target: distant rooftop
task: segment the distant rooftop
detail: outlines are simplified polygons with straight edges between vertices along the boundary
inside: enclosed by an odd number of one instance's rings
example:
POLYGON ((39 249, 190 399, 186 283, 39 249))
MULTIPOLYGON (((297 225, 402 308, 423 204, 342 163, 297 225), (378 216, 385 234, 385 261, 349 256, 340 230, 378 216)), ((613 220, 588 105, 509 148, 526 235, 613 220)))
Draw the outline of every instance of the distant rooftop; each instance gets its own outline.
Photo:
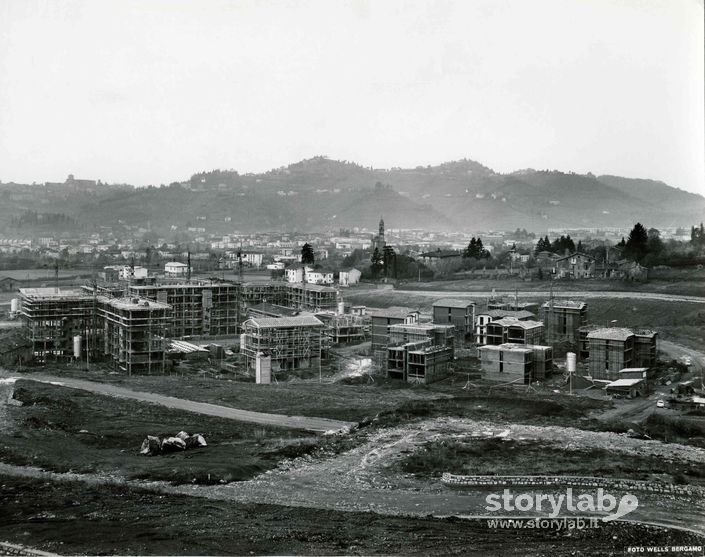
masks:
POLYGON ((273 318, 264 318, 254 317, 247 320, 260 328, 283 328, 305 326, 323 326, 323 323, 316 317, 309 315, 299 316, 273 318))
POLYGON ((74 298, 89 298, 92 296, 79 288, 65 288, 41 287, 39 288, 20 288, 19 291, 25 297, 33 299, 51 299, 74 298))
POLYGON ((588 306, 586 303, 581 301, 565 300, 553 300, 552 302, 548 301, 543 304, 543 308, 548 308, 552 306, 555 308, 574 309, 583 309, 588 306))
POLYGON ((118 309, 130 309, 134 310, 145 309, 163 309, 161 310, 171 309, 171 306, 167 304, 150 300, 144 298, 132 297, 110 298, 100 296, 99 299, 104 303, 118 309))
POLYGON ((514 317, 507 317, 491 322, 491 324, 499 324, 503 326, 516 326, 525 329, 530 329, 543 326, 543 322, 539 321, 529 320, 520 320, 514 317))
POLYGON ((630 387, 644 381, 644 378, 630 378, 632 379, 622 378, 624 379, 619 379, 608 384, 606 387, 630 387))
POLYGON ((453 298, 444 298, 432 303, 433 307, 444 307, 459 308, 464 309, 470 306, 475 304, 475 302, 471 300, 464 300, 453 298))
POLYGON ((624 328, 614 327, 612 328, 602 328, 594 330, 588 333, 587 338, 590 339, 619 340, 625 340, 634 335, 632 329, 624 328))
POLYGON ((534 313, 524 310, 489 310, 481 314, 488 315, 494 319, 497 319, 507 317, 514 317, 518 319, 525 319, 534 317, 534 313))

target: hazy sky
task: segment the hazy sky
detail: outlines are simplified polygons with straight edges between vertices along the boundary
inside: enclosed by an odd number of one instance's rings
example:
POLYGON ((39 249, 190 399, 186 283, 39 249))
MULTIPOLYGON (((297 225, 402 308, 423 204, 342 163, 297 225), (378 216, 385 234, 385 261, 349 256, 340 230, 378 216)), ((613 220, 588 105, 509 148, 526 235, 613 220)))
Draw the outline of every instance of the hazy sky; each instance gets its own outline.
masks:
POLYGON ((0 0, 0 181, 63 180, 67 175, 140 185, 186 179, 195 171, 230 167, 242 172, 267 170, 319 154, 377 167, 426 165, 466 157, 503 172, 532 167, 661 179, 674 186, 705 194, 705 133, 703 1, 693 0, 470 0, 417 2, 384 0, 216 1, 120 1, 0 0))

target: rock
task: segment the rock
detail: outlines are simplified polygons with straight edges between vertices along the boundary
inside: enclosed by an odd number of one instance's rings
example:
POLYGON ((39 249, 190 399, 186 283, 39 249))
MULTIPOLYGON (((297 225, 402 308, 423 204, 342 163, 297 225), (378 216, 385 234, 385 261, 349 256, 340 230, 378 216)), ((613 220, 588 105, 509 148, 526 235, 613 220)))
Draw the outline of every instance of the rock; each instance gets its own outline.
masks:
POLYGON ((207 443, 203 435, 199 434, 194 434, 186 439, 186 449, 191 449, 195 448, 206 447, 207 443))
POLYGON ((190 437, 188 433, 184 431, 180 431, 180 432, 176 434, 176 437, 180 439, 185 442, 186 442, 189 437, 190 437))
POLYGON ((162 440, 161 445, 161 451, 164 453, 171 452, 175 452, 182 451, 186 449, 186 444, 183 440, 176 437, 170 437, 162 440))
POLYGON ((158 455, 161 451, 161 440, 157 437, 148 435, 146 439, 143 442, 141 447, 140 454, 150 456, 158 455))

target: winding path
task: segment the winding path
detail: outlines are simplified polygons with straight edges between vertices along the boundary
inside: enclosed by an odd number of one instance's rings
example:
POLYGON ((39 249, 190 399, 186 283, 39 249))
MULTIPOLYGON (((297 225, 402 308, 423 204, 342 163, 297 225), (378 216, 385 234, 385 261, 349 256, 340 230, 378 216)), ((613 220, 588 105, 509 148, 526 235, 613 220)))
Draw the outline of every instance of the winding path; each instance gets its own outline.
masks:
POLYGON ((156 404, 170 408, 245 422, 308 431, 318 433, 341 430, 356 425, 350 422, 317 417, 295 416, 250 411, 225 406, 193 401, 149 392, 137 391, 115 385, 84 380, 43 374, 17 376, 13 378, 52 384, 74 389, 82 390, 102 395, 129 399, 156 404))

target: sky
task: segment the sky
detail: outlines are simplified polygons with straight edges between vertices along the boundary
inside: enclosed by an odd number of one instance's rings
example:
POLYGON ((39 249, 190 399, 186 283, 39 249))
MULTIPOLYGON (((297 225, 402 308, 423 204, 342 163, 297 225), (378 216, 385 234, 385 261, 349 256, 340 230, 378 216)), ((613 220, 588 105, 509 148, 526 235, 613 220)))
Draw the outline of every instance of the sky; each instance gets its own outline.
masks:
POLYGON ((0 0, 0 180, 22 182, 62 181, 68 175, 110 182, 159 185, 186 179, 196 172, 218 168, 257 173, 319 155, 380 168, 411 167, 469 158, 502 172, 534 168, 657 179, 682 189, 705 194, 704 8, 702 0, 314 0, 284 1, 158 0, 142 1, 0 0))

